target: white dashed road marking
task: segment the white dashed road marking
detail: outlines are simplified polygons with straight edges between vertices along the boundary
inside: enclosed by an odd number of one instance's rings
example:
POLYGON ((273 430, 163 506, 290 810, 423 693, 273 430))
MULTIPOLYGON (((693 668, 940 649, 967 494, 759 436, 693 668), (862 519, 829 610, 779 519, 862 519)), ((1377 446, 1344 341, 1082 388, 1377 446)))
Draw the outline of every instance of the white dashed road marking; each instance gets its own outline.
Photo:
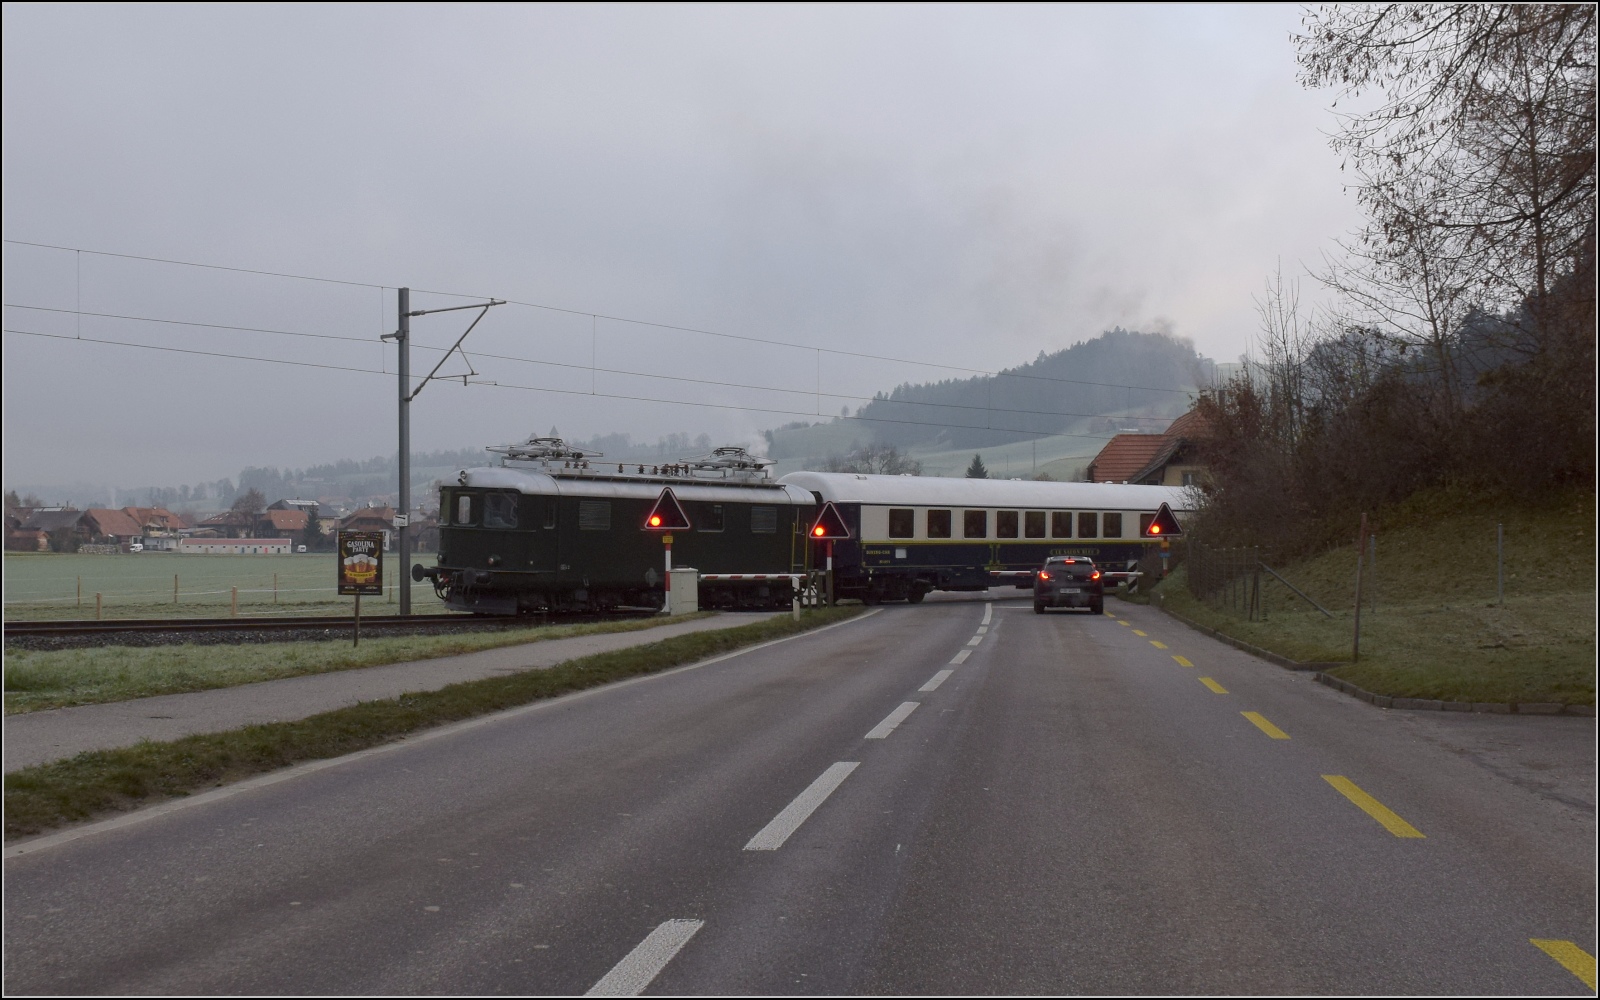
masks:
POLYGON ((831 794, 858 766, 860 762, 839 762, 832 765, 747 843, 743 850, 777 850, 788 838, 831 794))
POLYGON ((918 691, 929 692, 936 690, 947 678, 953 674, 953 670, 947 669, 942 669, 934 674, 932 678, 921 687, 918 691))
POLYGON ((982 640, 982 636, 974 636, 971 640, 970 638, 968 645, 974 647, 980 644, 982 640))
POLYGON ((866 735, 865 739, 883 739, 890 735, 898 725, 902 723, 920 704, 916 702, 907 702, 900 705, 866 735))
POLYGON ((691 919, 671 919, 659 925, 584 995, 594 997, 617 996, 636 996, 642 993, 673 958, 704 925, 704 921, 691 919))
POLYGON ((970 655, 972 649, 961 649, 950 662, 955 665, 959 665, 965 662, 970 655))

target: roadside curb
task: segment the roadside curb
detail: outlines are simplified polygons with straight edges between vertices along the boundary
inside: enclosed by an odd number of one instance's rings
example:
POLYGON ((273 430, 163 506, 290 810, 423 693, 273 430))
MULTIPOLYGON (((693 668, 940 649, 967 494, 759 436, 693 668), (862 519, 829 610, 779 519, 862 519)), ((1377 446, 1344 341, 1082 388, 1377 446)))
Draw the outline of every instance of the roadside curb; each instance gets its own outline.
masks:
POLYGON ((1325 671, 1347 664, 1337 663, 1296 661, 1229 636, 1215 629, 1202 625, 1166 608, 1163 601, 1149 604, 1188 627, 1256 657, 1291 671, 1312 673, 1312 680, 1366 703, 1385 709, 1556 716, 1596 717, 1595 706, 1555 703, 1489 703, 1461 702, 1379 695, 1330 675, 1325 671))

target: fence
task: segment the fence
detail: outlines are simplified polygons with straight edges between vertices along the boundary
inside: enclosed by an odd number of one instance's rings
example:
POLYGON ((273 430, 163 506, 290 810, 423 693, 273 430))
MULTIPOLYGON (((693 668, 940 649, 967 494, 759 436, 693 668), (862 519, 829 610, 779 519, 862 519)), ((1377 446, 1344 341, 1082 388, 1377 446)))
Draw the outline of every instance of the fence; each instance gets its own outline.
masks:
POLYGON ((1253 621, 1266 619, 1266 609, 1262 597, 1262 557, 1260 547, 1212 547, 1191 538, 1186 544, 1187 586, 1193 596, 1220 610, 1227 610, 1253 621))

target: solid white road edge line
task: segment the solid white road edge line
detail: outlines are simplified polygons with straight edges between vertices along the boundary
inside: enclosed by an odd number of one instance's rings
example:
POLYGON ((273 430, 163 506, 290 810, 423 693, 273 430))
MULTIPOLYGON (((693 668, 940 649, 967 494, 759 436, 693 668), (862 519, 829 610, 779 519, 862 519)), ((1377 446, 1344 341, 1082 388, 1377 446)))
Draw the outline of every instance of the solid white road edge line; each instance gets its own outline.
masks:
POLYGON ((897 707, 881 722, 866 735, 865 739, 885 739, 921 704, 916 702, 906 702, 897 707))
POLYGON ((694 670, 777 645, 864 620, 884 610, 875 608, 851 619, 756 645, 661 672, 628 679, 406 736, 403 740, 329 759, 314 761, 189 797, 163 803, 99 822, 33 839, 5 848, 3 856, 6 860, 69 843, 90 836, 141 823, 169 813, 205 805, 308 774, 386 753, 402 751, 434 740, 538 711, 569 704, 577 700, 694 670))
POLYGON ((933 675, 931 679, 922 686, 918 691, 925 692, 930 692, 936 690, 947 678, 953 674, 953 670, 949 669, 941 669, 933 675))
POLYGON ((593 997, 620 996, 636 996, 642 993, 671 960, 704 925, 704 921, 691 919, 671 919, 659 925, 590 989, 583 995, 593 997))
POLYGON ((831 794, 858 766, 860 762, 837 762, 831 766, 753 837, 744 847, 746 851, 778 849, 789 837, 831 794))
POLYGON ((949 663, 957 665, 964 663, 972 651, 971 649, 961 649, 949 663))

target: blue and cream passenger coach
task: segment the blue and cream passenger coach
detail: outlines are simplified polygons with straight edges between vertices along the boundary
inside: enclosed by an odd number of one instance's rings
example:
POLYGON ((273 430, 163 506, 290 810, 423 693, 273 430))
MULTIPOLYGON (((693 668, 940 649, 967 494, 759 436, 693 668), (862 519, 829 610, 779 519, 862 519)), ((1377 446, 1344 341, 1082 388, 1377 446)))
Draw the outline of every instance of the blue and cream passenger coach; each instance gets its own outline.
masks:
POLYGON ((819 502, 832 502, 847 522, 852 538, 834 543, 835 593, 867 600, 920 600, 931 590, 981 590, 1005 578, 1020 579, 1053 555, 1083 555, 1112 571, 1131 570, 1154 541, 1143 534, 1163 502, 1182 514, 1188 506, 1183 488, 1161 486, 796 472, 782 477, 778 482, 810 491, 819 502))

